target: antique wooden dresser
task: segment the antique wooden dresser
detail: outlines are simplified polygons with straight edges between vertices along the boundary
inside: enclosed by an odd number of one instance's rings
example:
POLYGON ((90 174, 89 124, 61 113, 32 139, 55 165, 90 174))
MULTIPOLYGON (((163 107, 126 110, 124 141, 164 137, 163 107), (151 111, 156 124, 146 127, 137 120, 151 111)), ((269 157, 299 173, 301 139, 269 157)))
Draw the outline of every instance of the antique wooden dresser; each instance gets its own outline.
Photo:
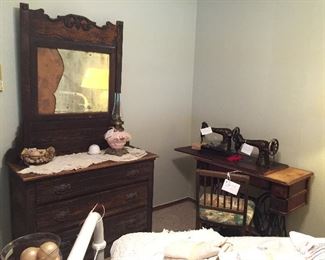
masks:
MULTIPOLYGON (((118 21, 114 24, 109 22, 101 26, 83 16, 71 14, 51 18, 45 14, 43 9, 30 10, 28 4, 20 3, 20 67, 21 121, 13 148, 7 153, 6 160, 9 167, 12 226, 13 239, 26 234, 45 231, 55 233, 62 238, 61 248, 65 260, 87 215, 96 204, 102 204, 106 210, 103 216, 107 257, 112 242, 121 235, 137 231, 151 231, 154 161, 157 156, 151 153, 132 161, 124 162, 107 161, 76 170, 66 170, 47 175, 38 175, 31 173, 24 175, 17 172, 26 166, 20 159, 20 154, 23 148, 34 148, 43 149, 53 146, 57 155, 65 155, 74 153, 87 152, 89 146, 96 143, 103 151, 108 146, 104 138, 105 132, 113 127, 118 131, 123 131, 122 121, 119 114, 119 101, 121 89, 123 22, 118 21)), ((91 258, 90 252, 87 258, 91 258)))
MULTIPOLYGON (((52 175, 18 174, 17 171, 23 167, 20 163, 9 162, 10 172, 11 205, 12 221, 12 233, 14 238, 27 234, 37 232, 53 232, 62 238, 61 249, 65 260, 70 251, 83 222, 92 208, 98 203, 105 206, 104 225, 105 239, 107 243, 106 253, 108 257, 110 247, 113 241, 122 235, 127 233, 141 231, 151 231, 152 215, 153 173, 156 155, 149 153, 146 156, 136 161, 119 163, 113 162, 106 162, 76 171, 67 171, 52 175)), ((91 251, 89 257, 91 258, 91 251)))

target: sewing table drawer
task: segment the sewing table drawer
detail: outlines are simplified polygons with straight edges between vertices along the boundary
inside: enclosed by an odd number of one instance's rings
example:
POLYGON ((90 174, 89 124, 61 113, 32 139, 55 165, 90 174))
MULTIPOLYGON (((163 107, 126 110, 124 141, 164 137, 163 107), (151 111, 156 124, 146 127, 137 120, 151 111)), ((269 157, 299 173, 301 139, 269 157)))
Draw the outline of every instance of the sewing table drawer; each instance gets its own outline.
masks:
POLYGON ((279 214, 281 214, 285 215, 306 204, 307 202, 307 190, 303 190, 286 199, 282 199, 277 197, 271 196, 271 203, 270 207, 271 211, 276 212, 279 214))
POLYGON ((287 186, 274 183, 272 184, 271 191, 272 195, 281 198, 286 198, 284 199, 291 197, 300 192, 304 190, 308 189, 308 179, 304 180, 302 180, 290 186, 287 186))
POLYGON ((36 185, 36 204, 40 205, 51 202, 72 198, 77 196, 91 193, 95 191, 98 191, 113 187, 144 180, 150 178, 153 171, 153 164, 150 162, 141 162, 131 165, 125 165, 118 167, 113 167, 108 170, 106 169, 95 170, 84 173, 79 173, 76 175, 61 176, 54 179, 39 181, 36 185))

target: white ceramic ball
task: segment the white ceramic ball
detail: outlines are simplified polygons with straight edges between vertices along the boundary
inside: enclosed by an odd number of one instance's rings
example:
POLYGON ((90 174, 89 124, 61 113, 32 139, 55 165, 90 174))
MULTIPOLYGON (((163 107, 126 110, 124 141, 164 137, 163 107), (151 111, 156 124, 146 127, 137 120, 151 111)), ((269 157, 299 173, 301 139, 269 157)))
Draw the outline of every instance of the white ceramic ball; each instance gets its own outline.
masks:
POLYGON ((100 152, 100 148, 97 144, 93 144, 91 145, 90 145, 88 150, 88 154, 92 155, 99 154, 100 152))

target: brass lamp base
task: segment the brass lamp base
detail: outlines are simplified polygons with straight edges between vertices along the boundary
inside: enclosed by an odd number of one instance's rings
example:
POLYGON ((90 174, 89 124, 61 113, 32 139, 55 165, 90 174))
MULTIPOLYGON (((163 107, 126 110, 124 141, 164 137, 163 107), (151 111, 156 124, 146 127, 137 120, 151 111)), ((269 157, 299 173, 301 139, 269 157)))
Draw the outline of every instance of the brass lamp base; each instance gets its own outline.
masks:
POLYGON ((110 147, 109 147, 105 150, 105 154, 108 154, 117 156, 121 156, 128 153, 127 149, 126 148, 118 149, 114 149, 110 147))
POLYGON ((114 128, 119 131, 124 131, 124 130, 123 126, 124 122, 121 118, 120 116, 114 116, 114 119, 112 121, 114 128))

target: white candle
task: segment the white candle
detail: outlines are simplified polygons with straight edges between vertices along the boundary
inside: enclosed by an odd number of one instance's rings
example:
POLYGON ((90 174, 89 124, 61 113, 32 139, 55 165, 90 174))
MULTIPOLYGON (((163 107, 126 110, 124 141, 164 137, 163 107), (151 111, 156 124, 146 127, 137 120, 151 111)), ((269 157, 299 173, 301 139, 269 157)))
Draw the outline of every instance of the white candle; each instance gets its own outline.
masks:
POLYGON ((93 233, 97 223, 101 218, 100 214, 96 212, 90 212, 84 223, 76 240, 70 253, 68 257, 68 260, 83 260, 88 246, 93 233))

